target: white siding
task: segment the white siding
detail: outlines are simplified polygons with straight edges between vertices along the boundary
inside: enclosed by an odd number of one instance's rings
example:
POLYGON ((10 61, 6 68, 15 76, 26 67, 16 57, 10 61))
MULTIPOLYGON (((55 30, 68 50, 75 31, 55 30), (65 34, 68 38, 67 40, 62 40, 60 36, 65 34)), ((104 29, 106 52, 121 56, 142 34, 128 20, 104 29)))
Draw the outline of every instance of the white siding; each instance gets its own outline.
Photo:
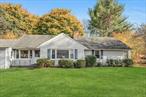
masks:
POLYGON ((120 50, 104 50, 103 53, 103 59, 123 59, 127 57, 128 51, 120 50))
POLYGON ((11 57, 11 48, 0 48, 0 69, 5 69, 10 67, 11 59, 10 55, 11 57))
MULTIPOLYGON (((44 43, 40 46, 39 45, 40 51, 40 57, 43 58, 47 58, 48 56, 47 52, 48 54, 48 49, 52 49, 51 50, 53 49, 57 51, 58 50, 71 50, 75 51, 76 48, 78 52, 77 58, 80 59, 84 59, 85 57, 84 53, 84 49, 88 49, 86 47, 77 42, 71 38, 63 34, 61 34, 48 41, 44 43)), ((55 64, 57 67, 58 63, 58 60, 60 59, 55 58, 57 59, 52 59, 55 60, 55 64)))
POLYGON ((0 68, 5 68, 5 49, 0 49, 0 68))
POLYGON ((85 50, 85 56, 90 55, 92 55, 92 50, 85 50))
POLYGON ((78 51, 78 57, 79 59, 83 59, 84 57, 84 49, 86 49, 86 47, 85 47, 74 40, 70 38, 65 36, 66 35, 61 34, 63 35, 60 35, 58 38, 58 36, 52 40, 51 40, 48 42, 47 42, 40 46, 41 59, 42 58, 47 58, 47 50, 50 49, 55 49, 55 50, 59 49, 66 50, 77 49, 78 51))

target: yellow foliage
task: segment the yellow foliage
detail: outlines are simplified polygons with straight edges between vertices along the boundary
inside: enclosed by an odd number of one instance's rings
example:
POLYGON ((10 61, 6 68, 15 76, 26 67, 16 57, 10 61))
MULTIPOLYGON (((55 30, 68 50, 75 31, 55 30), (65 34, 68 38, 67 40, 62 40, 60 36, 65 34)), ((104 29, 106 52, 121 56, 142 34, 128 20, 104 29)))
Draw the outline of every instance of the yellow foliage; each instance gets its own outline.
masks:
POLYGON ((18 38, 18 36, 12 32, 8 32, 3 35, 0 35, 0 38, 3 39, 14 39, 18 38))
POLYGON ((56 8, 52 10, 51 11, 51 12, 42 16, 38 22, 37 26, 36 24, 35 32, 36 30, 35 34, 51 34, 55 35, 60 33, 64 33, 69 34, 72 38, 77 31, 78 33, 79 34, 77 35, 82 36, 84 31, 83 26, 79 20, 74 16, 72 14, 70 10, 64 9, 56 8))
POLYGON ((140 59, 140 55, 146 52, 146 50, 144 44, 145 43, 143 38, 135 35, 133 32, 124 32, 122 33, 114 33, 113 36, 118 39, 120 40, 129 46, 132 50, 132 57, 135 62, 138 62, 140 59))

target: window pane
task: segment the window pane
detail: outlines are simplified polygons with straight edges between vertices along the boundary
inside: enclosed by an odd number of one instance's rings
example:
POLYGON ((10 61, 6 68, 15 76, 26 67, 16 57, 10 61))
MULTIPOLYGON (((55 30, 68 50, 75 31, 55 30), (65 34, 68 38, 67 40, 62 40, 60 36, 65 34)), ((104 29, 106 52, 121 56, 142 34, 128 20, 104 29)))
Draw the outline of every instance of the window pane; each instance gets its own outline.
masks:
POLYGON ((13 57, 15 58, 19 58, 19 50, 15 49, 13 49, 12 54, 13 57))
POLYGON ((57 58, 69 58, 69 50, 57 50, 57 58))
POLYGON ((52 50, 52 59, 55 59, 55 50, 52 50))
POLYGON ((40 57, 40 50, 35 50, 35 57, 40 57))
POLYGON ((101 59, 103 59, 103 50, 101 50, 101 59))
POLYGON ((30 50, 30 58, 32 58, 32 50, 30 50))
POLYGON ((70 50, 70 58, 72 58, 73 60, 74 56, 73 50, 70 50))
POLYGON ((79 50, 75 49, 75 59, 79 58, 78 57, 78 51, 79 50))
POLYGON ((50 60, 50 49, 48 49, 47 54, 47 55, 50 60))
POLYGON ((22 50, 20 51, 21 53, 21 58, 28 58, 28 50, 22 50))
POLYGON ((19 58, 19 50, 16 50, 16 58, 19 58))
POLYGON ((95 51, 95 54, 96 58, 100 58, 100 56, 99 51, 95 51))

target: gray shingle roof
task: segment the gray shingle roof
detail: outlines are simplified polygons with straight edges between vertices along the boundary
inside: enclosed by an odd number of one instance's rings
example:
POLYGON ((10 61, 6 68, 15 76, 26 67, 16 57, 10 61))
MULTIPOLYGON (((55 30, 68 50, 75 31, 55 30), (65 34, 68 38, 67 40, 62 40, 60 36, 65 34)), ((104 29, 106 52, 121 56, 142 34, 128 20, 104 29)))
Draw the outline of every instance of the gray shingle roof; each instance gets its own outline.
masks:
POLYGON ((90 49, 130 49, 127 45, 122 42, 121 41, 111 37, 99 37, 95 39, 93 39, 89 38, 91 39, 87 38, 89 39, 85 38, 77 39, 77 41, 81 43, 83 45, 90 49))
MULTIPOLYGON (((0 47, 6 47, 21 48, 35 48, 39 46, 41 44, 53 38, 54 37, 56 36, 48 35, 25 35, 19 39, 15 40, 12 40, 0 39, 0 47)), ((109 37, 99 37, 93 40, 88 38, 89 39, 85 38, 77 39, 76 41, 88 48, 91 49, 131 49, 128 46, 119 40, 109 37)))
POLYGON ((53 38, 54 37, 56 36, 48 35, 26 35, 24 36, 19 39, 18 40, 14 46, 14 47, 21 48, 35 48, 39 46, 41 44, 53 38))
POLYGON ((0 40, 0 47, 7 47, 22 48, 35 48, 41 44, 49 40, 55 36, 49 35, 25 35, 23 36, 19 39, 15 40, 1 39, 0 40))
POLYGON ((15 44, 17 40, 10 40, 6 39, 8 40, 4 39, 0 39, 0 47, 13 47, 15 44))

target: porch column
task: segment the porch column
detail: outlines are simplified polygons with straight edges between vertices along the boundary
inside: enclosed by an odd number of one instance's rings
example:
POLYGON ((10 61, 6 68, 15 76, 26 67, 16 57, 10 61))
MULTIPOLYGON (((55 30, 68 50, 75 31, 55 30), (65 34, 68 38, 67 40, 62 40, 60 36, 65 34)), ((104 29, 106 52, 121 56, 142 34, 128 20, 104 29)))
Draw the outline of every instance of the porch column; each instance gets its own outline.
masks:
POLYGON ((32 50, 32 58, 36 57, 35 56, 35 52, 36 51, 32 50))
POLYGON ((21 59, 21 54, 20 50, 18 50, 19 56, 18 60, 19 59, 21 59))
POLYGON ((57 59, 57 49, 55 49, 55 59, 57 59))

